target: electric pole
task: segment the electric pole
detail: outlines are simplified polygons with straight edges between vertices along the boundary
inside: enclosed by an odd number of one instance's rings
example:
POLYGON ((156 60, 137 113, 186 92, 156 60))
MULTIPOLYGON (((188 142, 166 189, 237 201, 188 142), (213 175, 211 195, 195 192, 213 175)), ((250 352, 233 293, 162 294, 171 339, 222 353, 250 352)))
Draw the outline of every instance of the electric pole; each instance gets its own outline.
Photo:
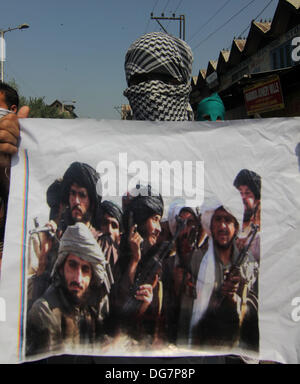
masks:
POLYGON ((177 18, 175 14, 172 15, 172 17, 165 17, 163 13, 162 13, 160 17, 154 16, 153 17, 153 13, 151 13, 151 18, 152 20, 156 20, 157 22, 164 31, 164 32, 168 34, 167 30, 164 28, 160 21, 161 20, 166 20, 179 21, 180 26, 179 29, 179 38, 183 40, 185 40, 185 15, 181 15, 178 17, 177 18))

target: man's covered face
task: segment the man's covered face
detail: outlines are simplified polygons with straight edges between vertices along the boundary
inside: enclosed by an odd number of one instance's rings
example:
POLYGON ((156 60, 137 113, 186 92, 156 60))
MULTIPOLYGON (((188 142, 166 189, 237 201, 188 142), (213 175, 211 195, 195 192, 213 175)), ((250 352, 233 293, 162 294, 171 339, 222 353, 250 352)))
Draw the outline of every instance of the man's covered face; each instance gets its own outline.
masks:
POLYGON ((75 222, 87 222, 89 219, 90 200, 89 198, 87 189, 83 187, 81 187, 75 183, 70 187, 69 198, 69 203, 71 214, 72 217, 75 222))
POLYGON ((160 226, 161 216, 157 214, 148 218, 145 224, 145 239, 149 244, 151 246, 155 245, 161 232, 161 224, 160 226))
POLYGON ((216 211, 212 219, 211 228, 213 239, 216 245, 223 249, 227 249, 231 246, 236 234, 237 230, 237 224, 235 218, 229 213, 222 208, 216 209, 216 211))
POLYGON ((119 245, 121 236, 120 227, 118 220, 114 217, 110 216, 107 214, 105 214, 103 220, 101 224, 101 231, 105 234, 109 235, 113 241, 114 242, 119 245))
POLYGON ((83 260, 73 254, 69 254, 65 262, 63 269, 63 273, 67 289, 70 294, 76 301, 80 302, 86 293, 89 287, 92 277, 92 271, 90 263, 83 260))

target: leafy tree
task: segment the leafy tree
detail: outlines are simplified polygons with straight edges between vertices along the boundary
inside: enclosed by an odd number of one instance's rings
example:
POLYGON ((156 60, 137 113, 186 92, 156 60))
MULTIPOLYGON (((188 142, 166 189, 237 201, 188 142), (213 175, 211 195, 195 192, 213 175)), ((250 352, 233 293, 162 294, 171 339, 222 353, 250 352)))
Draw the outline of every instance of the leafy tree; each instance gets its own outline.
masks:
POLYGON ((50 106, 45 103, 44 98, 45 97, 40 97, 25 99, 27 98, 23 97, 20 103, 20 107, 23 105, 28 105, 30 108, 30 112, 29 117, 32 118, 57 118, 61 119, 74 118, 69 113, 65 112, 60 112, 59 109, 50 106))
MULTIPOLYGON (((30 110, 29 118, 44 118, 73 119, 74 117, 70 113, 66 112, 61 112, 58 108, 47 105, 44 100, 44 97, 31 97, 27 98, 19 94, 19 108, 25 105, 29 106, 30 110)), ((19 88, 14 79, 9 81, 9 85, 11 86, 19 92, 19 88)))

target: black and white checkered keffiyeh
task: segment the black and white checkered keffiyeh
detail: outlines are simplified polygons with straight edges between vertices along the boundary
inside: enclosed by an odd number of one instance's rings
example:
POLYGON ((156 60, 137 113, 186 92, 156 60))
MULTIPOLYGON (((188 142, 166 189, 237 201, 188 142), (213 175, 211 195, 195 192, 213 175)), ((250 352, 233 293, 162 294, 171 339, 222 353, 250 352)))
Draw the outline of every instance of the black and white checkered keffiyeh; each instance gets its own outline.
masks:
POLYGON ((157 120, 164 121, 184 121, 188 120, 188 115, 187 110, 189 99, 190 85, 186 84, 178 85, 169 85, 157 80, 154 80, 142 83, 128 88, 123 94, 128 98, 136 120, 148 120, 153 121, 157 120))
POLYGON ((180 85, 173 85, 167 84, 159 80, 152 80, 131 86, 125 90, 124 94, 129 100, 135 119, 140 120, 160 120, 179 121, 188 120, 187 108, 189 100, 189 95, 191 88, 189 84, 192 68, 193 56, 190 47, 183 41, 179 39, 161 32, 155 32, 144 35, 133 43, 130 47, 126 55, 125 62, 125 69, 127 82, 129 83, 132 76, 146 74, 155 74, 168 75, 180 82, 180 85))

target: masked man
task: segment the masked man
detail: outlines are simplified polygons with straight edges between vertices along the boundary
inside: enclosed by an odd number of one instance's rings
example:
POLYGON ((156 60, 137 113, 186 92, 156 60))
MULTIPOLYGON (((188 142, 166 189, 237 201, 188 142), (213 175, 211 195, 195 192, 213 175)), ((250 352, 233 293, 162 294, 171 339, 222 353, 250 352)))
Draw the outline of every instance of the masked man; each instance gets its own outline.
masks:
POLYGON ((183 41, 167 34, 158 32, 143 35, 130 46, 125 57, 125 70, 128 87, 123 93, 128 99, 133 112, 133 118, 137 120, 144 120, 181 121, 188 120, 189 95, 191 90, 190 82, 193 58, 192 52, 189 46, 183 41))
POLYGON ((105 267, 106 263, 103 253, 87 226, 81 222, 67 228, 60 242, 58 257, 53 270, 53 282, 44 294, 33 305, 28 315, 27 326, 27 354, 29 355, 61 349, 65 346, 74 347, 81 343, 94 343, 104 335, 103 322, 109 311, 108 300, 108 295, 110 287, 105 267))

